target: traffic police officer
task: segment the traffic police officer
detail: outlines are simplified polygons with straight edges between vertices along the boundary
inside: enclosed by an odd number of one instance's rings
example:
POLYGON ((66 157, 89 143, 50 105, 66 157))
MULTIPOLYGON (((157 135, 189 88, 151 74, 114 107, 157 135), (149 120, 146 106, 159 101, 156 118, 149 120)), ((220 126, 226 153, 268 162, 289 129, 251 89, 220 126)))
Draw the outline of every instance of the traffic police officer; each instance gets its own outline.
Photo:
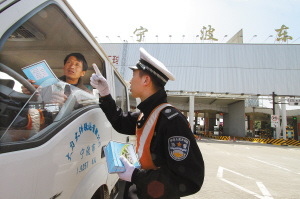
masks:
POLYGON ((181 112, 171 105, 167 103, 167 96, 164 87, 168 80, 174 81, 175 78, 162 63, 153 57, 142 48, 140 48, 140 59, 136 66, 130 67, 133 71, 133 76, 130 82, 131 86, 130 90, 134 98, 140 98, 141 102, 137 108, 142 112, 124 112, 118 107, 110 94, 109 88, 107 83, 95 64, 93 66, 96 72, 91 76, 90 80, 91 85, 99 90, 101 96, 100 101, 100 106, 115 130, 122 134, 133 135, 137 135, 137 152, 142 168, 138 169, 133 166, 124 158, 120 157, 126 169, 124 173, 119 173, 119 177, 127 182, 125 186, 124 199, 134 198, 145 199, 151 198, 168 199, 174 199, 193 194, 199 191, 203 183, 204 177, 204 164, 202 156, 193 134, 185 117, 181 112))

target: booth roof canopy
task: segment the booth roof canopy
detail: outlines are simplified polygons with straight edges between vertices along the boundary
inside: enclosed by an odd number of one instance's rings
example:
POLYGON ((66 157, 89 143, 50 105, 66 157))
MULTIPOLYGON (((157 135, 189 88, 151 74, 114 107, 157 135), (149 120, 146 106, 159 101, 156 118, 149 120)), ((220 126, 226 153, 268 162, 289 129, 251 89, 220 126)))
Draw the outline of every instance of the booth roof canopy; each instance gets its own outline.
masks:
POLYGON ((128 43, 123 43, 119 44, 100 44, 108 55, 114 55, 118 56, 118 63, 116 66, 125 80, 129 81, 132 76, 132 71, 128 67, 136 64, 139 59, 139 48, 143 47, 153 56, 163 63, 176 77, 176 81, 169 81, 164 89, 171 91, 177 91, 207 93, 233 94, 270 95, 274 92, 279 96, 300 96, 299 82, 300 70, 300 45, 286 44, 271 44, 266 45, 258 44, 218 44, 198 43, 194 44, 182 43, 156 43, 150 44, 136 43, 132 44, 128 43))

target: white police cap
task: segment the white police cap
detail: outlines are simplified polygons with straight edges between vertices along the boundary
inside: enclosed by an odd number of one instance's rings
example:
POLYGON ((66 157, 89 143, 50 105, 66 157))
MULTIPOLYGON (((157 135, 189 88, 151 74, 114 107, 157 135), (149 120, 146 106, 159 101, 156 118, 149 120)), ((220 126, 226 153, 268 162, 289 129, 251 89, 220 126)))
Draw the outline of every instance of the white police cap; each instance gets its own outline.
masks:
POLYGON ((131 69, 136 70, 134 69, 146 70, 156 76, 161 82, 164 86, 166 84, 168 80, 174 81, 175 80, 175 76, 166 68, 164 64, 159 61, 155 58, 150 55, 144 48, 140 48, 140 60, 137 62, 136 66, 128 67, 131 69))

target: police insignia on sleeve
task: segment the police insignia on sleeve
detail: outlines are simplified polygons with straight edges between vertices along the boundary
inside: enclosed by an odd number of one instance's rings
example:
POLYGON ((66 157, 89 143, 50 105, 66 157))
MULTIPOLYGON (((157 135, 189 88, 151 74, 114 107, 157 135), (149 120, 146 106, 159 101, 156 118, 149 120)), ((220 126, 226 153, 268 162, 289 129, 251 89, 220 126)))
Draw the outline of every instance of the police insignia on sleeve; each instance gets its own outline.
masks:
POLYGON ((176 161, 180 161, 184 160, 187 156, 189 151, 190 142, 189 139, 186 138, 182 136, 172 136, 174 137, 170 137, 168 140, 169 153, 172 158, 176 161))

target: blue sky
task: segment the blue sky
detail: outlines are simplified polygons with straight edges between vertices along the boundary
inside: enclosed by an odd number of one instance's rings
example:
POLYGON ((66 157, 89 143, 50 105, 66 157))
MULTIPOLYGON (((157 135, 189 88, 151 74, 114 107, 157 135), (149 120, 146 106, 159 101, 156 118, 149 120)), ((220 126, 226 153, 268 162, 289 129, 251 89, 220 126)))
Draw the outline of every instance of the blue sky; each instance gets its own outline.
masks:
POLYGON ((199 37, 196 40, 196 35, 201 35, 200 30, 205 26, 211 25, 215 30, 212 37, 218 39, 218 43, 225 43, 235 34, 241 29, 243 29, 244 37, 244 43, 268 43, 273 44, 277 33, 274 29, 279 29, 283 24, 289 27, 287 35, 292 36, 293 40, 288 41, 289 44, 300 44, 300 29, 298 20, 300 19, 300 0, 194 0, 153 0, 149 1, 133 0, 89 0, 85 1, 79 0, 67 0, 92 33, 101 43, 118 42, 125 40, 129 42, 136 42, 137 37, 133 33, 135 29, 141 26, 149 30, 145 34, 145 42, 175 43, 188 42, 186 43, 200 42, 199 37), (257 38, 252 36, 257 34, 257 38), (273 34, 273 38, 268 36, 273 34))

